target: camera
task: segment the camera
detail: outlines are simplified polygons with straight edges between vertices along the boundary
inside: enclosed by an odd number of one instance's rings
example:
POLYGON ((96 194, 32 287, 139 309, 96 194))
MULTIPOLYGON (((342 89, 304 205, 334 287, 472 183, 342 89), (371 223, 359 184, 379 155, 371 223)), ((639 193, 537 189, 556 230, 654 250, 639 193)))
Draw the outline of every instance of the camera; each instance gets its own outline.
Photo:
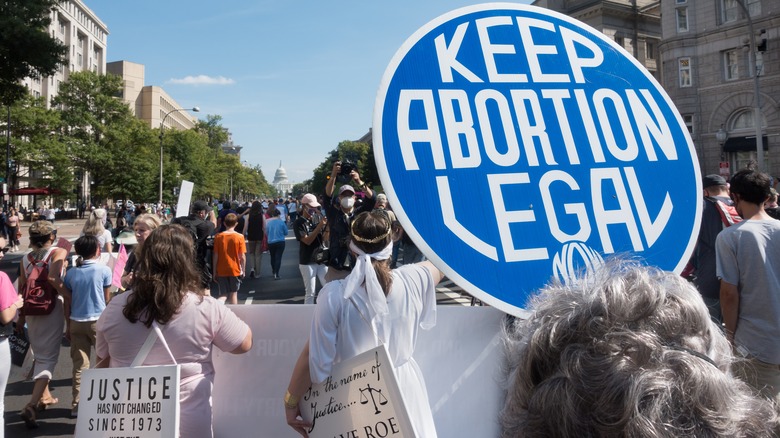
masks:
POLYGON ((344 160, 341 164, 341 168, 340 175, 345 176, 349 176, 352 171, 353 170, 357 169, 357 168, 356 164, 348 160, 344 160))
POLYGON ((352 171, 357 169, 357 165, 353 162, 346 159, 341 162, 341 169, 337 179, 341 182, 348 182, 351 180, 350 175, 352 171))

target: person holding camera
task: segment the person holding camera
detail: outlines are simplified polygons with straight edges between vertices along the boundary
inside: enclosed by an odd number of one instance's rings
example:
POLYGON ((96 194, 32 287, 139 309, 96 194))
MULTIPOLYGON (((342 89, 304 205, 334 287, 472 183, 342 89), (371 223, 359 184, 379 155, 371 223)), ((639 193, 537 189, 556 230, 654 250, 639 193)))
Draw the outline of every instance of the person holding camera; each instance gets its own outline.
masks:
POLYGON ((326 283, 335 280, 346 278, 354 265, 355 261, 354 255, 349 254, 349 238, 351 231, 351 224, 353 220, 359 213, 373 210, 376 200, 374 191, 364 183, 360 177, 355 164, 348 162, 335 161, 331 174, 325 188, 324 200, 326 207, 326 214, 330 230, 329 239, 329 267, 326 277, 326 283), (339 189, 337 198, 333 199, 334 187, 336 180, 340 175, 355 184, 355 187, 363 191, 365 199, 359 207, 355 207, 356 192, 352 185, 343 184, 339 189))
POLYGON ((299 255, 299 267, 305 287, 304 304, 315 304, 316 294, 316 280, 320 278, 320 283, 324 285, 328 268, 325 260, 327 252, 323 253, 324 234, 327 224, 327 217, 321 217, 320 210, 321 206, 313 194, 307 193, 301 199, 301 213, 293 224, 294 235, 300 244, 299 255))

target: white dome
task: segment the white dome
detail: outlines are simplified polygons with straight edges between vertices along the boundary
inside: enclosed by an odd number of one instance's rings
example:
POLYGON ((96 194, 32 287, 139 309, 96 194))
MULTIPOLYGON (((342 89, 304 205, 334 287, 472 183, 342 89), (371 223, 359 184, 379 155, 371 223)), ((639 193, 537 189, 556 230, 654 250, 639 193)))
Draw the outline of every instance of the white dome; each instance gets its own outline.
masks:
POLYGON ((281 165, 281 161, 280 163, 280 167, 276 170, 273 182, 275 184, 282 182, 286 182, 288 179, 286 171, 281 165))

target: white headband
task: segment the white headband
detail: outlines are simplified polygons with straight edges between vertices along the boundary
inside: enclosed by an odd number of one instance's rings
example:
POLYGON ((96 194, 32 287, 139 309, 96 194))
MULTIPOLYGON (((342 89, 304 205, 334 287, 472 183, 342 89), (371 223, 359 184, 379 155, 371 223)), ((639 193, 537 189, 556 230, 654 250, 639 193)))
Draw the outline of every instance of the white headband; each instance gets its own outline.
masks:
POLYGON ((367 254, 351 241, 348 248, 357 254, 357 261, 351 273, 347 278, 344 297, 348 299, 357 291, 364 282, 366 289, 368 298, 367 302, 369 313, 369 318, 375 333, 383 343, 387 341, 384 331, 384 322, 385 318, 389 313, 386 296, 376 276, 376 273, 371 263, 370 259, 383 260, 389 259, 392 255, 392 249, 393 245, 391 240, 385 248, 378 252, 370 254, 367 254))

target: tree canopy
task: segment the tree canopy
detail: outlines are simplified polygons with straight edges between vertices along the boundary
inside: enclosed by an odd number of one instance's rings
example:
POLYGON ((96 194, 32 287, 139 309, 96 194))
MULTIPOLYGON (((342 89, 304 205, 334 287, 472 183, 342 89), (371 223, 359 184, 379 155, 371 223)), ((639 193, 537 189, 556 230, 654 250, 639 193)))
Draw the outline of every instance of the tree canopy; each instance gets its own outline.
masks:
POLYGON ((49 34, 47 28, 51 21, 50 13, 59 2, 55 0, 5 0, 0 3, 0 101, 7 105, 11 104, 23 98, 27 91, 21 81, 27 77, 35 79, 53 74, 64 61, 67 48, 54 37, 49 34))

